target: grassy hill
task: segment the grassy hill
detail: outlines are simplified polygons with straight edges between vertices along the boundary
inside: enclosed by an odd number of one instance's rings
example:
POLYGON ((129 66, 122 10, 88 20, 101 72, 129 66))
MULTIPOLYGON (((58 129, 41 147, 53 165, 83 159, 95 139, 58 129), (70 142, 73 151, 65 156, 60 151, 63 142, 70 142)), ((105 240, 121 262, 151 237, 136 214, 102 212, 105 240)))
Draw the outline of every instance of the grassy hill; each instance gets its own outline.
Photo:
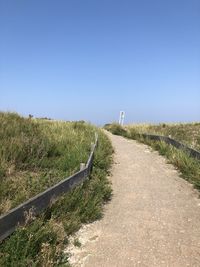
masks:
POLYGON ((94 142, 94 137, 95 127, 82 122, 62 122, 43 120, 27 119, 12 113, 0 113, 0 177, 1 181, 0 194, 0 213, 3 213, 51 186, 78 170, 81 162, 87 162, 91 147, 91 142, 94 142))
MULTIPOLYGON (((4 113, 0 112, 0 178, 1 182, 0 193, 0 212, 3 213, 49 187, 78 170, 80 166, 80 162, 86 162, 90 153, 91 147, 91 142, 94 142, 94 133, 98 130, 99 138, 99 144, 95 154, 93 170, 90 178, 71 192, 60 197, 58 201, 31 223, 27 223, 24 227, 19 227, 17 231, 0 244, 0 266, 10 267, 37 266, 67 266, 67 255, 62 252, 67 246, 69 235, 78 230, 82 223, 90 222, 101 217, 103 203, 111 198, 111 188, 107 177, 112 160, 112 154, 113 150, 110 142, 103 132, 95 127, 82 122, 63 122, 25 118, 13 113, 4 113)), ((27 217, 27 222, 31 219, 27 217)))

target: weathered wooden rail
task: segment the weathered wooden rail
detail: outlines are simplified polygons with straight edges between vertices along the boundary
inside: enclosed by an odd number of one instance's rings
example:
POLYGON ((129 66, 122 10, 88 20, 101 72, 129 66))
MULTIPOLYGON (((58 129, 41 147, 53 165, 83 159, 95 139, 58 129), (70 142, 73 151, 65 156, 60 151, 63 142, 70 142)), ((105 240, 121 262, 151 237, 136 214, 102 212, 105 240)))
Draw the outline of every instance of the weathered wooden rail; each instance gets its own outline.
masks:
POLYGON ((37 216, 50 206, 53 201, 54 201, 61 195, 68 192, 87 178, 91 171, 94 157, 94 152, 97 146, 98 140, 98 136, 99 135, 95 134, 95 142, 92 146, 91 152, 88 160, 86 164, 81 164, 81 168, 80 171, 56 184, 43 192, 38 194, 32 198, 13 209, 6 214, 0 216, 0 242, 14 232, 18 225, 23 225, 25 222, 30 211, 33 216, 37 216))
POLYGON ((196 150, 191 148, 184 144, 169 137, 165 136, 156 135, 150 134, 142 134, 140 135, 144 138, 147 138, 151 140, 158 141, 162 141, 175 147, 178 149, 179 149, 186 152, 187 153, 192 157, 197 159, 200 160, 200 152, 196 150))

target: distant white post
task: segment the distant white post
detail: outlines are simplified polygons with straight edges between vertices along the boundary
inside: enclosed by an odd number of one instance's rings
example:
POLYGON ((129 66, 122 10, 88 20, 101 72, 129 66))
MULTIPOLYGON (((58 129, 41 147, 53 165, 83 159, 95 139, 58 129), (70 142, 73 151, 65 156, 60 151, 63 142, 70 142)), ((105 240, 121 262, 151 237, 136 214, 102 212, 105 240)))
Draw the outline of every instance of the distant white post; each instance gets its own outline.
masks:
POLYGON ((119 122, 119 123, 122 127, 124 123, 125 112, 124 111, 120 111, 119 122))

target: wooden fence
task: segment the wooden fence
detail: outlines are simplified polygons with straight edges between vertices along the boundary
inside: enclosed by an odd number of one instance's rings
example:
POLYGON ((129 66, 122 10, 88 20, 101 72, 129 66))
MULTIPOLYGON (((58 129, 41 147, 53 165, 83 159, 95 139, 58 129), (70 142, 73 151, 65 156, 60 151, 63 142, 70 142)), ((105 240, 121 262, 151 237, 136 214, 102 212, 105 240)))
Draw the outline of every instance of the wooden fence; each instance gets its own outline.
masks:
POLYGON ((188 145, 182 144, 182 143, 171 138, 166 136, 155 135, 147 134, 142 134, 140 135, 144 138, 147 138, 151 140, 158 141, 162 141, 175 147, 178 149, 179 149, 186 152, 187 153, 192 157, 197 159, 200 160, 200 152, 187 146, 188 145))

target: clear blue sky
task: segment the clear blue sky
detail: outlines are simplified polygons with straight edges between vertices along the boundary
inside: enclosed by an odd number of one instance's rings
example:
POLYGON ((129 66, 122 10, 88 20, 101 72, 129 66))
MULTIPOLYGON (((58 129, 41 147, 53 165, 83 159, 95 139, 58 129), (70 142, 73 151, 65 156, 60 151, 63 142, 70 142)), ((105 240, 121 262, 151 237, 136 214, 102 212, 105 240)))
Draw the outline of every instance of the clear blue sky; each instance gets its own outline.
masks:
POLYGON ((59 119, 74 120, 85 120, 100 124, 117 120, 120 109, 126 111, 126 122, 159 122, 200 121, 200 0, 194 0, 56 0, 0 0, 0 110, 7 111, 15 111, 24 115, 45 116, 59 119))

